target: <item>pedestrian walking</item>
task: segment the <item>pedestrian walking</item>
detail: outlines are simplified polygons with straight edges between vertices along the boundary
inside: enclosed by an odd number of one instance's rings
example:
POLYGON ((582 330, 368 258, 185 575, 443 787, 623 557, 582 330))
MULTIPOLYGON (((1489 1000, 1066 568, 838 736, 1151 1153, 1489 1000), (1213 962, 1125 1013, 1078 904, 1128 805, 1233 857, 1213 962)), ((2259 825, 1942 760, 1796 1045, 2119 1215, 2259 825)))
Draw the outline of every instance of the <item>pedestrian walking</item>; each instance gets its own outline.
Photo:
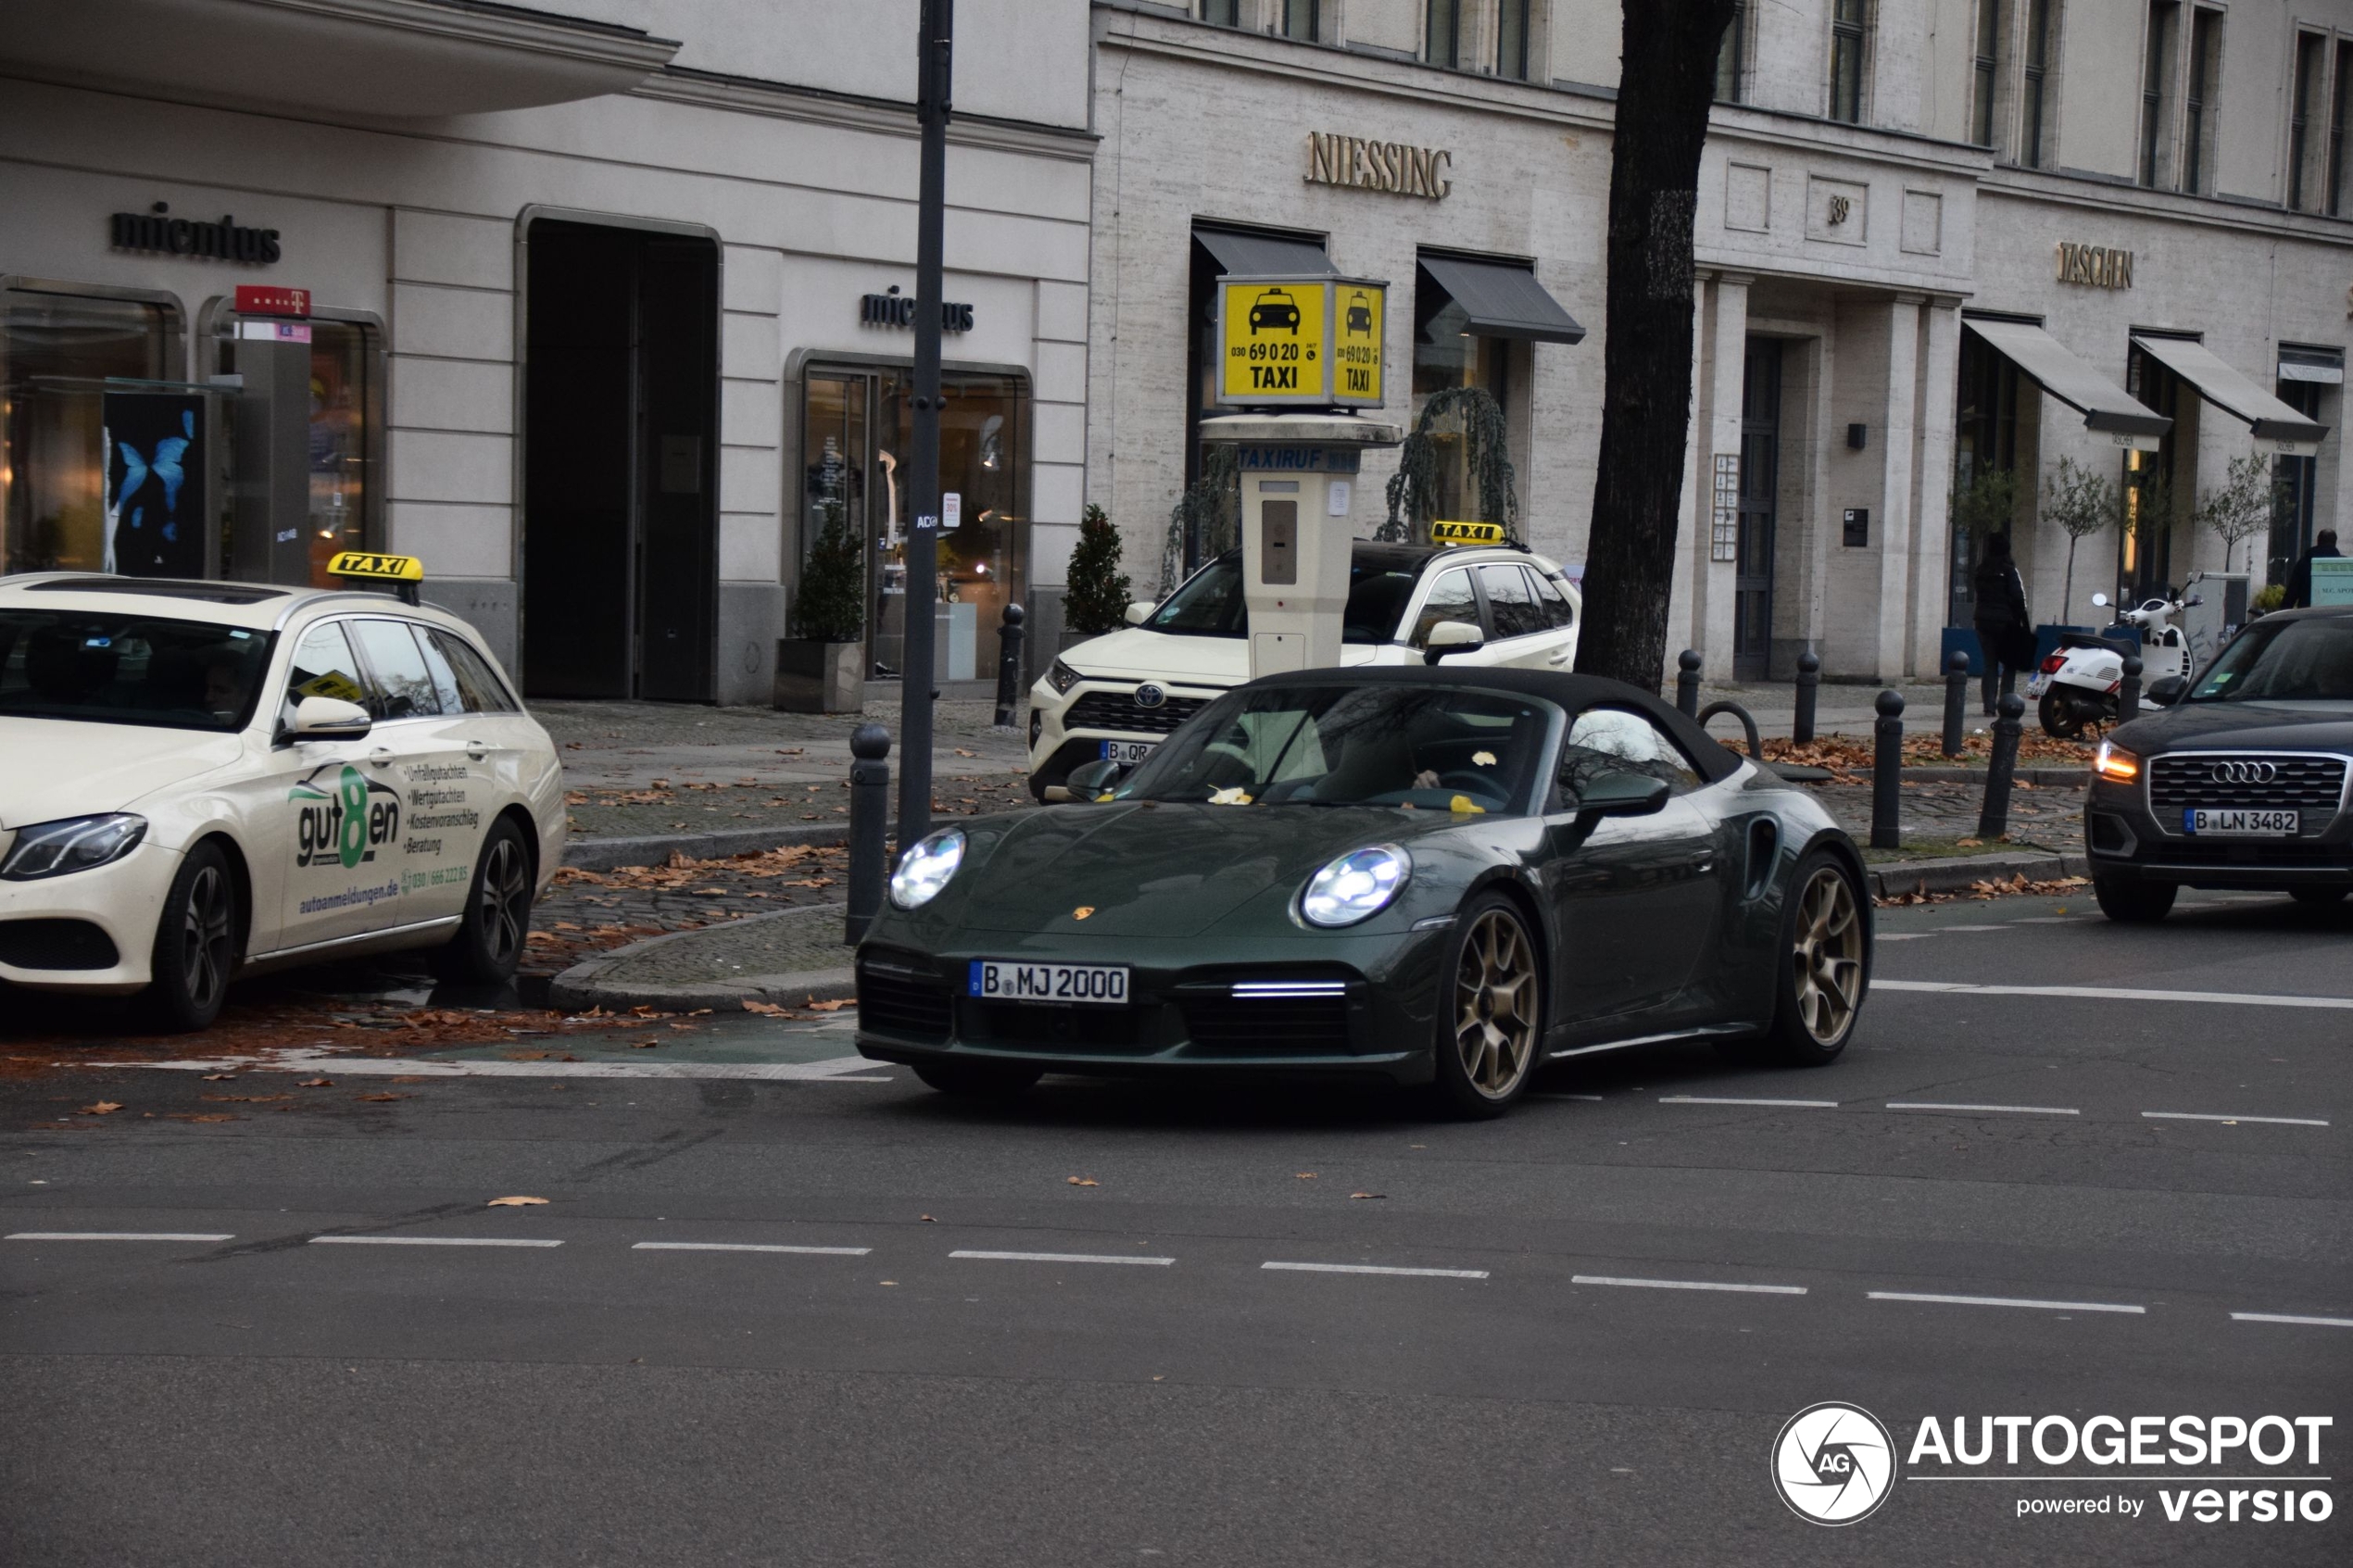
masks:
POLYGON ((2017 673, 2033 664, 2034 640, 2021 579, 2013 558, 2008 533, 1999 531, 1987 536, 1984 556, 1973 573, 1974 622, 1982 652, 1982 707, 1986 716, 1994 713, 1999 667, 1998 692, 2013 691, 2017 673))
POLYGON ((2291 566, 2286 582, 2284 608, 2309 608, 2311 601, 2312 564, 2315 558, 2340 558, 2342 554, 2337 546, 2337 535, 2334 530, 2322 530, 2315 537, 2313 547, 2291 566))

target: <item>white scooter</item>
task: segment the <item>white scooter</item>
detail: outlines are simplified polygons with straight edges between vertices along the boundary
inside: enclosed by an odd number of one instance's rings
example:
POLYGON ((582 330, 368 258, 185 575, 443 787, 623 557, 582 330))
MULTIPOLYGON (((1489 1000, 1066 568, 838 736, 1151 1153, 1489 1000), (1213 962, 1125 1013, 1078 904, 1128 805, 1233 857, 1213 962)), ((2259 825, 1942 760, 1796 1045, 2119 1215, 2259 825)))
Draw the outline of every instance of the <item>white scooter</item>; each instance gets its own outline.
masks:
MULTIPOLYGON (((2151 597, 2135 609, 2122 611, 2105 635, 2062 633, 2058 647, 2044 659, 2027 685, 2027 699, 2036 702, 2042 729, 2054 739, 2078 739, 2088 725, 2118 722, 2123 659, 2135 639, 2143 664, 2142 690, 2169 674, 2187 681, 2194 672, 2187 636, 2171 621, 2186 608, 2204 602, 2185 589, 2180 598, 2151 597)), ((2110 604, 2105 594, 2095 594, 2092 604, 2104 608, 2110 604)), ((2138 705, 2145 711, 2158 707, 2144 696, 2138 705)))

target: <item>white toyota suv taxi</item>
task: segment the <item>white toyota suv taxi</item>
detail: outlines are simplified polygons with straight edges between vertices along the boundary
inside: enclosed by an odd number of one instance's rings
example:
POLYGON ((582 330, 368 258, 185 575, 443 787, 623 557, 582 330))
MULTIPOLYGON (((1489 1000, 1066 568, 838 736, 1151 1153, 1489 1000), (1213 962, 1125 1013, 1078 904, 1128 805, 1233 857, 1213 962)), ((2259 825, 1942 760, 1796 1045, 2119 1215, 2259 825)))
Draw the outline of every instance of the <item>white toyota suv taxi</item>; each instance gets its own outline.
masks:
MULTIPOLYGON (((1230 551, 1203 566, 1157 606, 1131 606, 1130 626, 1071 647, 1031 689, 1029 787, 1040 800, 1063 786, 1072 768, 1101 758, 1134 762, 1210 700, 1250 678, 1241 558, 1230 551)), ((1432 629, 1444 621, 1464 622, 1481 633, 1481 646, 1450 658, 1450 663, 1566 670, 1574 662, 1582 597, 1556 565, 1518 546, 1431 546, 1357 541, 1352 551, 1350 592, 1343 616, 1342 665, 1420 663, 1432 629)))
POLYGON ((553 745, 462 620, 377 592, 293 589, 264 584, 49 573, 0 578, 0 982, 44 990, 145 995, 157 1023, 200 1029, 217 1016, 232 976, 331 956, 429 946, 446 976, 488 982, 511 976, 525 942, 532 902, 558 869, 566 829, 560 769, 553 745))

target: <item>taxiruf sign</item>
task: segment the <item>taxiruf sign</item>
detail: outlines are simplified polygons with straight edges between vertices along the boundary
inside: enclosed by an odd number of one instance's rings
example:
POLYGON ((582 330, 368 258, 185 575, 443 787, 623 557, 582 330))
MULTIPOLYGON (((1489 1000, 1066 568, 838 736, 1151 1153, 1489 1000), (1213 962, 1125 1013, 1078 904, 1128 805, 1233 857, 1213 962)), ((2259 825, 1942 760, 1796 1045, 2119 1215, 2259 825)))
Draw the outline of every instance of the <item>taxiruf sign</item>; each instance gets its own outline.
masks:
POLYGON ((1220 281, 1218 302, 1219 370, 1216 394, 1218 403, 1237 407, 1379 407, 1384 400, 1382 347, 1385 326, 1385 282, 1322 274, 1227 276, 1220 281))

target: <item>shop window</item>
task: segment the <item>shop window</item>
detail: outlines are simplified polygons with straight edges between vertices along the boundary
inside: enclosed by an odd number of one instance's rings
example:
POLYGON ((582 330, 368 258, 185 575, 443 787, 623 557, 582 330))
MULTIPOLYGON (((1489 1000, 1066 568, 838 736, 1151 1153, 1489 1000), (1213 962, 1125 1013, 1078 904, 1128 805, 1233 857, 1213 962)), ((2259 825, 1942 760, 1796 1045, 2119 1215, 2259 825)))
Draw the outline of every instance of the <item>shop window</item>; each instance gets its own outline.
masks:
MULTIPOLYGON (((2312 544, 2319 485, 2317 456, 2278 457, 2273 459, 2274 509, 2269 532, 2268 582, 2284 583, 2289 568, 2312 544)), ((2315 383, 2283 379, 2276 383, 2276 395, 2307 418, 2320 422, 2322 386, 2315 383)))
MULTIPOLYGON (((945 679, 993 678, 1000 657, 999 634, 1005 605, 1024 598, 1028 523, 1030 391, 1020 376, 943 370, 939 467, 941 491, 961 496, 961 525, 938 534, 938 580, 934 603, 937 669, 945 679)), ((910 596, 906 550, 912 505, 912 371, 905 367, 861 368, 815 366, 805 381, 799 555, 803 560, 833 519, 846 522, 862 539, 867 562, 864 630, 869 674, 880 680, 902 676, 910 596)))
POLYGON ((2177 422, 2162 436, 2158 452, 2130 451, 2124 455, 2122 480, 2125 516, 2118 539, 2118 582, 2133 604, 2172 585, 2169 573, 2172 536, 2186 498, 2182 495, 2179 454, 2181 381, 2171 370, 2135 346, 2128 358, 2127 390, 2145 407, 2177 422))
POLYGON ((1743 101, 1744 72, 1748 57, 1748 30, 1752 10, 1750 0, 1734 0, 1732 16, 1719 44, 1716 74, 1715 97, 1718 102, 1738 103, 1743 101))
MULTIPOLYGON (((241 332, 266 334, 273 347, 308 361, 300 391, 305 411, 306 432, 302 456, 307 472, 303 524, 309 584, 320 588, 338 585, 324 569, 337 552, 383 548, 383 466, 386 352, 383 329, 371 317, 316 316, 295 323, 218 311, 212 316, 219 371, 238 372, 241 332), (307 349, 281 335, 289 329, 307 341, 307 349)), ((261 514, 258 505, 249 512, 242 508, 231 521, 232 532, 277 531, 277 521, 261 514)))
POLYGON ((2178 0, 2155 0, 2151 6, 2145 50, 2139 183, 2153 188, 2162 183, 2167 172, 2175 39, 2179 17, 2178 0))
POLYGON ((1956 424, 1955 495, 1960 501, 1950 532, 1951 557, 1948 582, 1948 624, 1966 627, 1973 619, 1971 586, 1974 570, 1984 549, 1984 533, 1994 531, 1967 502, 1981 479, 1991 473, 2016 471, 2021 378, 2015 366, 1974 333, 1964 332, 1959 351, 1956 424))
POLYGON ((1829 76, 1829 119, 1858 124, 1863 119, 1867 64, 1867 0, 1834 0, 1829 76))
MULTIPOLYGON (((1503 410, 1514 437, 1510 446, 1519 445, 1512 395, 1516 345, 1509 338, 1472 335, 1468 315, 1461 304, 1417 271, 1412 391, 1411 423, 1417 423, 1429 396, 1453 387, 1476 386, 1487 392, 1503 410)), ((1456 420, 1445 420, 1431 433, 1440 454, 1439 516, 1446 518, 1482 518, 1476 482, 1470 471, 1468 443, 1456 420)))
POLYGON ((108 383, 178 383, 182 360, 180 308, 167 295, 19 285, 0 290, 0 572, 105 570, 108 510, 105 400, 108 383))

